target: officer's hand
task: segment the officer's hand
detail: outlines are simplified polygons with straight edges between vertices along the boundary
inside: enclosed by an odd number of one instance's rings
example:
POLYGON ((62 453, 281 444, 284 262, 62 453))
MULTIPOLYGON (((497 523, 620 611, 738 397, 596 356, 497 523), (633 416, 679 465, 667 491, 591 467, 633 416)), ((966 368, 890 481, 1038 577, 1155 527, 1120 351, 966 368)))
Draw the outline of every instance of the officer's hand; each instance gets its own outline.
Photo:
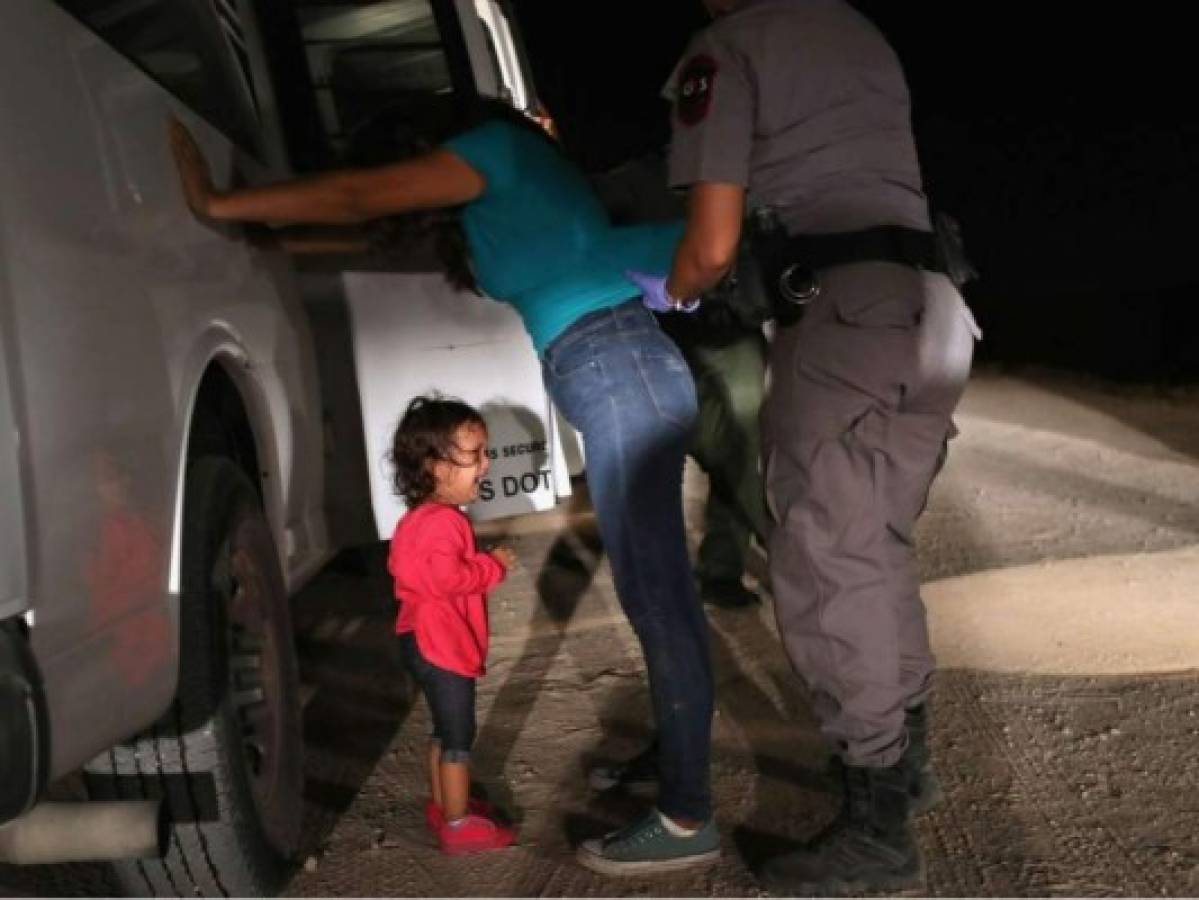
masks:
POLYGON ((643 304, 650 310, 656 312, 679 312, 692 313, 700 307, 700 299, 678 300, 670 296, 666 288, 666 277, 627 269, 624 275, 641 289, 643 304))

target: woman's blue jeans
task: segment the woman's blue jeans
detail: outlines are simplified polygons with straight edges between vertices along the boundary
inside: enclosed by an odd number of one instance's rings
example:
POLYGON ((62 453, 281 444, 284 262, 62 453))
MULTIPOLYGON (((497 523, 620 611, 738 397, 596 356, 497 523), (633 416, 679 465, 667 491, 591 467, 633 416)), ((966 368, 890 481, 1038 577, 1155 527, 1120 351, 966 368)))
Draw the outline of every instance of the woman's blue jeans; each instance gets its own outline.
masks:
POLYGON ((695 386, 682 354, 638 299, 582 317, 549 345, 542 358, 544 377, 551 399, 584 440, 588 487, 622 607, 642 645, 659 740, 660 810, 670 817, 707 820, 711 814, 709 767, 713 690, 707 624, 695 590, 686 546, 682 510, 682 471, 697 418, 695 386))

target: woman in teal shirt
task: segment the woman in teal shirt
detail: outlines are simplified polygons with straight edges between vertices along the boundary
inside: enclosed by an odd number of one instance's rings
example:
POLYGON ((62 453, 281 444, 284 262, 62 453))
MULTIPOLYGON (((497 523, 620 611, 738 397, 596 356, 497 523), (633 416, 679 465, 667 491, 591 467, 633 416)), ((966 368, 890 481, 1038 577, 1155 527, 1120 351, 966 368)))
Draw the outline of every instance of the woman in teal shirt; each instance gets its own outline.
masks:
POLYGON ((171 138, 189 207, 201 218, 280 224, 354 225, 419 211, 458 209, 473 278, 484 292, 515 307, 533 341, 551 399, 584 440, 590 493, 621 604, 643 648, 659 742, 659 808, 624 829, 582 844, 577 859, 591 868, 611 874, 645 874, 707 863, 719 856, 719 841, 711 809, 709 762, 713 692, 706 621, 695 593, 684 535, 681 499, 683 462, 697 416, 694 383, 678 348, 659 328, 626 271, 668 272, 679 231, 678 226, 613 227, 586 181, 545 134, 500 104, 484 104, 450 137, 424 153, 382 165, 337 171, 269 186, 217 192, 201 153, 182 125, 172 123, 171 138))

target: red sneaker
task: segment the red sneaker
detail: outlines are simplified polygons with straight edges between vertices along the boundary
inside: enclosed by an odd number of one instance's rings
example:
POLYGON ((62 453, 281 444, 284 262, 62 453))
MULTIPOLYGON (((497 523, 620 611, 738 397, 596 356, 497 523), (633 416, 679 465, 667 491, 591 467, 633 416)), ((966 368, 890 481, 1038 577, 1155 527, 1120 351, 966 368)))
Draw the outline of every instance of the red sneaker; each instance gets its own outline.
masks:
POLYGON ((516 834, 513 828, 501 825, 485 817, 469 814, 453 826, 448 823, 443 823, 438 832, 438 839, 441 852, 450 855, 462 855, 505 848, 515 842, 516 834))
MULTIPOLYGON (((429 831, 437 835, 441 826, 445 821, 443 810, 431 798, 425 804, 425 822, 429 831)), ((494 819, 496 810, 493 804, 485 800, 473 797, 468 799, 466 813, 494 819)))

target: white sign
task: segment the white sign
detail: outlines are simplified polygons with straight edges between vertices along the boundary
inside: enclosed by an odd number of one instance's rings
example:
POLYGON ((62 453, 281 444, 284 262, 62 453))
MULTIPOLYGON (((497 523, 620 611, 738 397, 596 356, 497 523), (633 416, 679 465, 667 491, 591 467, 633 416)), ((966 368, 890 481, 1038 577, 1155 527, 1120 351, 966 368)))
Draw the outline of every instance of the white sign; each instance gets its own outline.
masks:
POLYGON ((388 456, 395 427, 412 397, 435 392, 462 400, 478 409, 488 424, 491 466, 477 500, 467 511, 479 521, 554 508, 558 497, 570 494, 570 482, 552 407, 543 386, 539 361, 516 313, 509 306, 468 293, 454 291, 440 275, 385 272, 353 272, 343 275, 350 314, 359 391, 361 397, 374 512, 380 538, 388 538, 406 507, 393 490, 388 456))

